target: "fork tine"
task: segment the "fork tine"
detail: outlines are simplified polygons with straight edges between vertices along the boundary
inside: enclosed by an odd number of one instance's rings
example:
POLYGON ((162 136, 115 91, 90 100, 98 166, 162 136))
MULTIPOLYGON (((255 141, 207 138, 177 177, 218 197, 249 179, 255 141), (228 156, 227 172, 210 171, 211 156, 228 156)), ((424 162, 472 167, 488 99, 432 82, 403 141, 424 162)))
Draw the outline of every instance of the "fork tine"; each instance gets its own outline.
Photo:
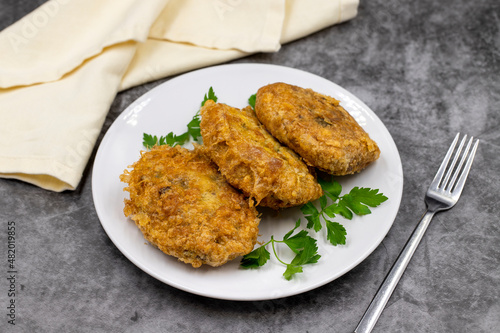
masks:
MULTIPOLYGON (((468 176, 473 161, 475 156, 476 151, 478 146, 479 140, 476 140, 476 141, 467 159, 466 165, 465 166, 458 180, 458 181, 453 190, 453 196, 460 196, 461 193, 464 187, 465 182, 468 176)), ((471 141, 472 143, 472 139, 471 137, 471 141)))
MULTIPOLYGON (((473 141, 473 137, 472 136, 469 140, 465 150, 463 153, 462 157, 459 164, 456 169, 450 182, 447 184, 446 189, 447 190, 451 192, 454 187, 455 181, 460 173, 460 172, 469 152, 471 145, 473 141)), ((456 159, 458 159, 458 156, 460 152, 460 150, 459 150, 456 155, 456 159)), ((462 142, 464 141, 466 137, 462 140, 462 142)), ((451 169, 448 171, 450 172, 453 170, 451 169)))
POLYGON ((441 164, 432 182, 432 186, 433 185, 437 188, 441 182, 443 176, 446 169, 446 167, 449 161, 457 142, 460 134, 458 132, 454 139, 441 164))
MULTIPOLYGON (((459 157, 465 142, 467 135, 465 135, 462 139, 454 155, 453 161, 449 167, 443 182, 442 183, 442 188, 443 190, 447 189, 449 184, 453 184, 453 181, 449 183, 449 179, 455 167, 455 165, 459 157)), ((460 169, 460 168, 461 167, 457 168, 460 169)))

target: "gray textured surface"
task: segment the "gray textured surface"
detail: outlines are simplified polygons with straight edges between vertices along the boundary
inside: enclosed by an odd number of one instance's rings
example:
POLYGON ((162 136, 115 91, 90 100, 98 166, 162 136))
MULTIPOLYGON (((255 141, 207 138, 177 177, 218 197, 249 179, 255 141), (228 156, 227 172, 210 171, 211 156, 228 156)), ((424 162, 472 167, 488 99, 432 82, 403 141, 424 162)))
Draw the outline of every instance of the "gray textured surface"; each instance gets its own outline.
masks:
MULTIPOLYGON (((185 293, 162 283, 143 272, 126 259, 111 242, 101 227, 93 205, 91 190, 92 158, 79 188, 75 192, 52 193, 15 180, 0 180, 0 242, 2 257, 0 271, 0 331, 29 332, 352 332, 357 323, 425 208, 422 198, 440 160, 433 154, 444 152, 454 134, 459 131, 479 137, 482 141, 462 199, 454 209, 436 216, 374 331, 381 332, 500 332, 500 242, 498 205, 500 158, 500 6, 497 0, 472 1, 460 0, 430 1, 362 0, 358 17, 347 23, 330 28, 285 46, 277 54, 258 54, 235 62, 271 63, 302 69, 322 76, 350 90, 374 110, 391 132, 401 154, 405 182, 402 203, 394 225, 380 246, 361 264, 340 278, 316 290, 284 299, 260 302, 233 302, 210 299, 185 293), (17 229, 18 301, 16 327, 7 326, 6 229, 9 220, 15 221, 17 229)), ((44 2, 0 0, 0 29, 7 26, 44 2)), ((130 89, 117 96, 107 118, 102 134, 125 107, 161 81, 130 89)))

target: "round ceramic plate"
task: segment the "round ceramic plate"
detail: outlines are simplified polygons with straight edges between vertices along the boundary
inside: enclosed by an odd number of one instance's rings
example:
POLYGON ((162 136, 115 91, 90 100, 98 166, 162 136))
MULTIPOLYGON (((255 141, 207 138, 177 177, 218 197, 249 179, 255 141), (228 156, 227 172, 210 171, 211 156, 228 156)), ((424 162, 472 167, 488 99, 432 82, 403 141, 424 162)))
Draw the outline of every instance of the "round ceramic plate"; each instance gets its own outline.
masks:
MULTIPOLYGON (((402 194, 403 178, 400 156, 389 132, 373 111, 356 97, 341 87, 325 79, 307 72, 280 66, 256 64, 237 64, 211 67, 191 72, 172 79, 156 87, 132 103, 114 122, 102 140, 95 159, 92 182, 94 203, 103 228, 116 246, 128 259, 147 273, 165 283, 188 292, 214 298, 232 300, 262 300, 280 298, 305 292, 332 281, 349 271, 367 257, 381 242, 391 227, 398 211, 402 194), (177 134, 185 133, 187 124, 198 110, 205 94, 212 86, 219 102, 240 108, 248 106, 248 98, 262 86, 275 82, 284 82, 312 89, 340 100, 341 104, 369 134, 378 144, 381 150, 381 158, 357 175, 337 178, 346 192, 354 186, 376 188, 389 198, 369 215, 346 220, 339 216, 335 220, 344 225, 347 232, 346 245, 331 246, 326 239, 325 230, 310 233, 317 239, 321 258, 317 263, 304 266, 304 272, 296 275, 289 282, 282 277, 286 268, 272 256, 266 265, 258 269, 247 270, 239 267, 240 257, 219 268, 205 267, 195 269, 160 251, 146 242, 136 225, 123 215, 124 199, 129 193, 123 191, 125 184, 120 182, 119 177, 128 166, 139 159, 142 146, 143 132, 159 136, 172 131, 177 134)), ((298 218, 305 220, 298 207, 275 212, 264 210, 259 229, 259 241, 268 241, 272 235, 279 240, 294 226, 298 218)), ((278 247, 279 255, 286 259, 292 258, 285 248, 278 247)))

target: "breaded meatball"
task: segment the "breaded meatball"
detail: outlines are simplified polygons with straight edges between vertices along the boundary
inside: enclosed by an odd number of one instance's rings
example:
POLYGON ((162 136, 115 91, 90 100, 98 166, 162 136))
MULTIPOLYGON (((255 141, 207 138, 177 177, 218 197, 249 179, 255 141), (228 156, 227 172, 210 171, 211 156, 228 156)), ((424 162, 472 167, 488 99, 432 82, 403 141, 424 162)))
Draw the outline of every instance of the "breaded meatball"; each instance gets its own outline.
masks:
POLYGON ((245 197, 227 183, 210 159, 202 153, 198 147, 191 151, 179 146, 173 147, 165 146, 155 146, 151 151, 141 152, 141 158, 120 176, 120 180, 129 184, 124 190, 130 192, 130 199, 125 199, 124 213, 133 220, 142 232, 147 240, 162 251, 196 267, 206 264, 212 266, 219 266, 234 258, 251 252, 257 240, 259 220, 258 213, 254 207, 250 207, 245 197))
POLYGON ((201 121, 200 128, 205 148, 213 161, 218 165, 221 172, 230 184, 239 189, 247 196, 258 205, 270 207, 274 209, 301 205, 318 198, 322 195, 322 190, 315 177, 303 161, 291 150, 283 146, 268 133, 258 121, 252 108, 248 107, 241 110, 224 104, 207 101, 201 110, 201 121))
POLYGON ((274 83, 260 88, 256 95, 255 111, 258 118, 271 134, 302 157, 305 161, 321 170, 334 175, 344 175, 357 173, 379 157, 380 151, 377 145, 346 110, 340 106, 338 100, 311 90, 284 83, 274 83))

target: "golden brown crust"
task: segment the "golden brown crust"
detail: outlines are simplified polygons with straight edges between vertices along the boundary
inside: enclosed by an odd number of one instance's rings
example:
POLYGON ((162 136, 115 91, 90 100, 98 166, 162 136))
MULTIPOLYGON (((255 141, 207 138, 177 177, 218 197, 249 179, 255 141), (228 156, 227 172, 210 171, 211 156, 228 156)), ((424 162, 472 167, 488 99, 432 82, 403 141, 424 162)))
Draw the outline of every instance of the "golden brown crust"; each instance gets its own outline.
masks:
POLYGON ((357 173, 379 157, 380 151, 377 145, 346 110, 341 107, 338 100, 311 90, 283 83, 274 83, 260 88, 256 95, 255 111, 258 118, 271 134, 298 154, 308 163, 322 170, 334 175, 343 175, 357 173))
POLYGON ((179 147, 160 146, 146 152, 141 152, 141 158, 120 176, 121 181, 129 184, 124 190, 130 192, 130 199, 125 199, 124 214, 134 220, 146 239, 162 251, 196 267, 206 264, 212 266, 219 266, 236 257, 251 252, 257 240, 259 219, 256 209, 249 206, 244 196, 229 185, 218 171, 216 166, 197 147, 192 151, 179 147))
POLYGON ((201 122, 200 127, 204 145, 207 152, 230 184, 242 190, 244 194, 255 200, 257 204, 275 209, 301 205, 318 198, 322 195, 322 189, 306 165, 294 152, 280 144, 268 133, 258 121, 252 108, 248 107, 242 110, 225 105, 207 101, 201 110, 201 122))

